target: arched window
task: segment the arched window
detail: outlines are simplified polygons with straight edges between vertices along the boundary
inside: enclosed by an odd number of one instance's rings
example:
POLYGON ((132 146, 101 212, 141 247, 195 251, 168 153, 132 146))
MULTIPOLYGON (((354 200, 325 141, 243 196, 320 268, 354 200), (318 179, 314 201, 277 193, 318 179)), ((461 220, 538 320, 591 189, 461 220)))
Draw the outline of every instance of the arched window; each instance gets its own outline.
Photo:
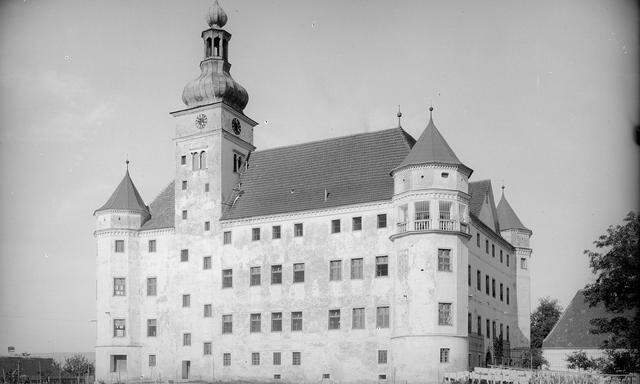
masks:
POLYGON ((211 37, 208 37, 206 40, 206 57, 211 57, 212 51, 212 41, 211 37))
POLYGON ((223 40, 223 58, 226 60, 228 57, 228 42, 227 40, 223 40))
POLYGON ((214 56, 220 56, 220 37, 215 37, 213 46, 214 48, 214 56))
POLYGON ((200 152, 200 169, 205 169, 207 168, 206 163, 206 153, 207 152, 204 151, 200 152))
POLYGON ((192 153, 192 170, 195 171, 199 169, 199 154, 197 153, 192 153))

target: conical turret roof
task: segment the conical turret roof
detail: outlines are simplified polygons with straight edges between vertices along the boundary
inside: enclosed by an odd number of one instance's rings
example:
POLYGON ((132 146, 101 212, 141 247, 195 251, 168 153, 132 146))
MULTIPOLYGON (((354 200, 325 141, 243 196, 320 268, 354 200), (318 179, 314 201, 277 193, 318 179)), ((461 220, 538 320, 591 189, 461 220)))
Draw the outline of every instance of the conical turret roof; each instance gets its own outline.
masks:
POLYGON ((460 166, 467 170, 470 176, 472 170, 465 166, 458 158, 436 127, 430 113, 430 118, 427 126, 415 144, 410 152, 403 161, 397 168, 401 168, 412 165, 430 164, 430 163, 460 166))
POLYGON ((523 230, 530 231, 520 220, 506 199, 503 193, 501 198, 497 207, 497 211, 499 226, 501 230, 515 229, 519 229, 523 230))
POLYGON ((149 209, 148 209, 131 179, 128 168, 122 180, 111 196, 103 206, 96 210, 96 212, 107 210, 123 210, 144 213, 142 214, 150 215, 149 209))

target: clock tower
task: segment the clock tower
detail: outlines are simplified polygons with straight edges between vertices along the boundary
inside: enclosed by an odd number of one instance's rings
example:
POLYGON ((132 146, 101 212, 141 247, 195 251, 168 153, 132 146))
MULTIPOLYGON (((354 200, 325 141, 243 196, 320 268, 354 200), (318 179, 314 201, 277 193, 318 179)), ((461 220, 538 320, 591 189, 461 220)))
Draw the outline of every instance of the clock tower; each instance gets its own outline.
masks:
POLYGON ((176 174, 175 185, 175 220, 177 232, 198 233, 208 226, 210 233, 216 233, 216 225, 223 209, 223 203, 228 200, 239 182, 240 174, 244 171, 249 154, 255 149, 253 145, 253 130, 257 123, 243 113, 249 97, 246 90, 230 76, 229 50, 231 35, 223 28, 229 19, 219 3, 215 0, 208 12, 206 20, 209 28, 203 31, 201 35, 203 42, 203 58, 200 63, 201 74, 184 87, 182 98, 186 108, 170 113, 176 120, 175 149, 176 174))

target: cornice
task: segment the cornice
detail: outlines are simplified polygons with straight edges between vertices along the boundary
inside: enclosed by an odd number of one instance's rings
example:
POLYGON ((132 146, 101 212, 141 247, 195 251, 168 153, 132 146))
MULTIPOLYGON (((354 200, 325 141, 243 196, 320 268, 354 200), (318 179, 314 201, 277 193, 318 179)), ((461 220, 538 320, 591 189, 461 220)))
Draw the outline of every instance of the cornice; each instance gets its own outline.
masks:
POLYGON ((437 198, 451 198, 452 195, 459 198, 462 197, 462 201, 466 201, 467 203, 470 201, 471 195, 462 191, 458 190, 451 189, 433 188, 425 188, 423 189, 414 189, 397 194, 393 195, 392 201, 395 202, 402 200, 407 199, 414 197, 427 196, 437 198))
POLYGON ((395 240, 395 239, 410 235, 433 234, 442 234, 455 235, 459 236, 463 238, 467 241, 473 236, 469 234, 464 232, 459 231, 455 231, 437 230, 432 230, 408 231, 407 231, 394 234, 388 237, 391 241, 395 240))
POLYGON ((257 148, 256 147, 237 136, 229 132, 224 129, 222 129, 222 133, 223 137, 248 150, 249 151, 253 151, 257 148))
POLYGON ((324 215, 329 215, 339 213, 345 213, 352 212, 364 209, 371 209, 377 207, 383 207, 388 208, 392 201, 379 201, 377 202, 360 204, 346 205, 321 209, 307 210, 292 212, 286 212, 263 216, 255 216, 237 219, 220 219, 223 228, 228 228, 238 224, 253 223, 288 220, 304 217, 320 217, 324 215))
POLYGON ((139 235, 141 236, 145 236, 155 234, 172 233, 176 232, 174 227, 169 227, 171 228, 160 228, 150 229, 146 230, 142 229, 139 230, 139 235))
POLYGON ((120 228, 116 229, 110 228, 111 229, 107 229, 95 230, 93 233, 94 237, 102 237, 106 235, 129 235, 134 237, 138 237, 139 230, 133 229, 120 228))
POLYGON ((181 116, 189 113, 212 109, 216 106, 220 105, 220 108, 232 113, 236 114, 238 116, 242 117, 250 122, 254 127, 258 125, 258 123, 244 114, 243 112, 238 111, 232 107, 228 105, 222 101, 217 101, 208 104, 200 105, 189 107, 171 112, 170 111, 170 115, 175 116, 181 116))
POLYGON ((396 168, 391 171, 389 175, 393 176, 397 173, 402 171, 420 168, 436 168, 453 169, 459 171, 464 174, 468 178, 472 174, 473 170, 463 164, 455 164, 436 162, 428 162, 430 163, 411 164, 396 168))

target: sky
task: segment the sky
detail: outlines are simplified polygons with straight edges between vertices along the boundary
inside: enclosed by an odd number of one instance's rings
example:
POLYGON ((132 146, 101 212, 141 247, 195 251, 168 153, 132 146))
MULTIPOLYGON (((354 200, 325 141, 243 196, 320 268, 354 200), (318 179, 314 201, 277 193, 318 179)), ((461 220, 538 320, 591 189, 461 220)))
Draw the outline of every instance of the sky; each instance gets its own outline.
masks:
MULTIPOLYGON (((638 209, 639 147, 634 144, 632 127, 638 123, 638 10, 632 1, 573 0, 507 1, 276 1, 220 0, 229 17, 231 75, 247 89, 250 99, 244 113, 260 123, 255 132, 255 144, 261 149, 395 127, 398 104, 403 112, 402 126, 417 139, 427 123, 427 106, 434 105, 434 122, 460 159, 474 171, 471 180, 491 179, 497 200, 504 182, 506 196, 524 224, 532 229, 532 301, 549 294, 565 306, 576 292, 593 278, 583 251, 611 224, 620 223, 628 211, 638 209)), ((182 109, 181 95, 184 85, 199 74, 205 16, 211 0, 170 1, 0 0, 0 175, 3 181, 0 202, 0 355, 12 344, 20 352, 43 353, 93 350, 95 329, 95 252, 93 211, 105 202, 124 175, 124 160, 129 157, 132 177, 147 205, 173 176, 173 122, 169 112, 182 109)))

